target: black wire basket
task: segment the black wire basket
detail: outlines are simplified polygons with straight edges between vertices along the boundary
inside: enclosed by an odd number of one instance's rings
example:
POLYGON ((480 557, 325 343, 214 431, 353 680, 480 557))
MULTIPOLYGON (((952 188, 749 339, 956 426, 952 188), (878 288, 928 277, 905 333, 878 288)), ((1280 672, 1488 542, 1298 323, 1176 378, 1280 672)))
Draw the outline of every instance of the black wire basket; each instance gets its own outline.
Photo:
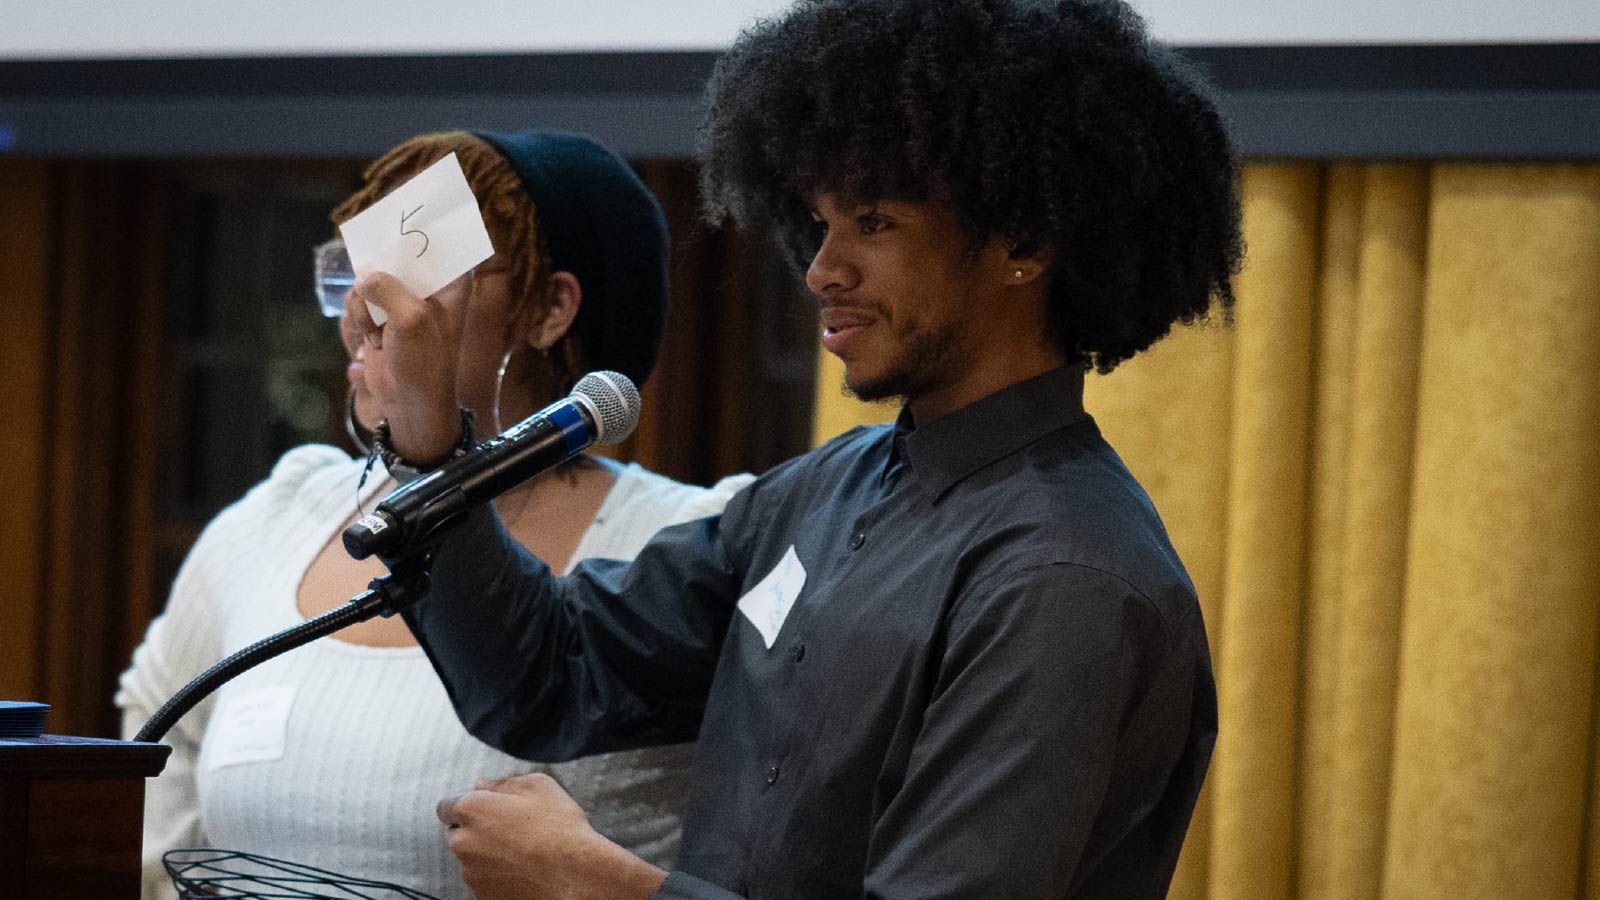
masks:
POLYGON ((390 883, 345 875, 306 865, 243 852, 210 848, 174 849, 163 854, 163 864, 181 898, 287 898, 325 900, 391 900, 396 897, 411 900, 439 900, 426 893, 390 883))

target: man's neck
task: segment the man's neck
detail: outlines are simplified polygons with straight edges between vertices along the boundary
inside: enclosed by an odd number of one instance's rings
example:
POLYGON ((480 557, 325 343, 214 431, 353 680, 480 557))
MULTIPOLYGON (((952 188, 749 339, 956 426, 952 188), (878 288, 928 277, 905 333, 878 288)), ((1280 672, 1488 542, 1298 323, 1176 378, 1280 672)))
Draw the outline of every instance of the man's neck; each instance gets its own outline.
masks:
POLYGON ((906 400, 916 427, 921 427, 1008 387, 1051 371, 1065 364, 1064 357, 1053 351, 1029 354, 1020 354, 1015 358, 1003 360, 1003 365, 986 366, 968 373, 966 377, 955 383, 918 392, 906 400))

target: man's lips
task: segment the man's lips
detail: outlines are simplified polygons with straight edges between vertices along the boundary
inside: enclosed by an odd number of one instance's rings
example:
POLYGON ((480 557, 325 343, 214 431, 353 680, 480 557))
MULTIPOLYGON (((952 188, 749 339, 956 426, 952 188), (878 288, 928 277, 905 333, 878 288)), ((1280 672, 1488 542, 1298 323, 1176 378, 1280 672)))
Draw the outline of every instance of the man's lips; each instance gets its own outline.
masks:
POLYGON ((858 307, 838 306, 830 306, 821 308, 821 322, 825 333, 834 333, 848 329, 868 325, 875 321, 876 317, 872 312, 858 307))
POLYGON ((880 317, 871 309, 854 306, 834 305, 821 308, 821 319, 823 330, 821 341, 824 349, 837 356, 843 357, 850 351, 850 347, 865 331, 866 327, 877 323, 880 317))

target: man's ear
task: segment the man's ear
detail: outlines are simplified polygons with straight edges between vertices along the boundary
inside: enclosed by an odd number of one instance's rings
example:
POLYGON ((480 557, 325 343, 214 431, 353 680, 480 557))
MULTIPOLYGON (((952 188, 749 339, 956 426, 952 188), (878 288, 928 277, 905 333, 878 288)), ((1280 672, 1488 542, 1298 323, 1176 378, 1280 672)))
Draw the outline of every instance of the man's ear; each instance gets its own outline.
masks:
POLYGON ((541 314, 529 323, 526 334, 527 343, 538 350, 546 350, 555 345, 570 329, 582 304, 582 287, 575 275, 567 271, 555 271, 549 276, 541 314))
POLYGON ((1009 250, 1001 263, 1003 281, 1010 286, 1019 286, 1034 282, 1047 270, 1050 261, 1048 254, 1039 251, 1031 255, 1023 255, 1009 250))

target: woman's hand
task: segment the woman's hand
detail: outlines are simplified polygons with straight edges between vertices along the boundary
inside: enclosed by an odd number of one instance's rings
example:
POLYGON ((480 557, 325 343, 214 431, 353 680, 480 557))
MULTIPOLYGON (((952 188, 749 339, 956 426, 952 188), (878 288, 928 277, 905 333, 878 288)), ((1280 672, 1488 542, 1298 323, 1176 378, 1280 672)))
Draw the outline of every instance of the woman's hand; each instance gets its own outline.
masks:
POLYGON ((427 463, 446 457, 460 438, 461 424, 456 393, 456 371, 466 303, 442 303, 438 297, 416 298, 393 276, 379 272, 360 274, 345 299, 346 319, 365 347, 365 384, 388 421, 393 448, 401 458, 414 463, 427 463), (382 310, 388 319, 381 327, 372 319, 367 303, 382 310))

